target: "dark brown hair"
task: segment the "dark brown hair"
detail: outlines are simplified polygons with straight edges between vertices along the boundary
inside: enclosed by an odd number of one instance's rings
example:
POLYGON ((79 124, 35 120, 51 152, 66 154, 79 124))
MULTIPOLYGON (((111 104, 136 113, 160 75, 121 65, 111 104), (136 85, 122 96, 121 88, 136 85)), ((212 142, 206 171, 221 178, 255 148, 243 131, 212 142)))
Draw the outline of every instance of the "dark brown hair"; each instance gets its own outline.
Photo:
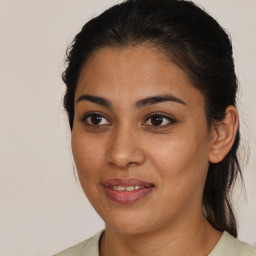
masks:
MULTIPOLYGON (((231 42, 227 33, 210 15, 190 1, 176 0, 128 0, 110 8, 97 17, 87 22, 75 38, 67 52, 66 69, 63 73, 63 80, 67 86, 64 101, 64 106, 68 114, 71 131, 73 126, 74 112, 74 97, 79 75, 82 67, 91 54, 101 48, 109 46, 116 47, 148 43, 163 50, 167 56, 187 73, 195 87, 202 92, 205 98, 205 111, 209 126, 223 119, 228 105, 236 106, 237 79, 235 74, 231 42)), ((231 188, 237 176, 241 171, 237 156, 240 134, 238 129, 235 141, 230 151, 222 161, 216 164, 210 163, 202 200, 204 213, 207 219, 212 226, 221 231, 225 230, 236 237, 237 233, 236 220, 231 206, 230 197, 231 188)))

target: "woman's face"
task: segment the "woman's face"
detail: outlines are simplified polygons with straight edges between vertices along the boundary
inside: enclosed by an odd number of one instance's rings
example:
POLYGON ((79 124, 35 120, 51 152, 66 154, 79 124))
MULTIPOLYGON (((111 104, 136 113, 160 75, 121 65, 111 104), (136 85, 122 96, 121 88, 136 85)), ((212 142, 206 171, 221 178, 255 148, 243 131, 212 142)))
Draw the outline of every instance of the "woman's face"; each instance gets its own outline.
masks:
POLYGON ((161 52, 153 48, 142 46, 132 46, 120 48, 104 48, 94 53, 86 63, 81 72, 75 96, 75 115, 72 136, 72 149, 79 177, 83 190, 93 206, 106 223, 106 228, 110 228, 120 232, 130 234, 147 232, 167 228, 179 224, 184 225, 195 216, 202 216, 202 195, 208 168, 208 159, 211 149, 211 135, 207 123, 204 107, 204 96, 192 85, 187 76, 179 67, 167 60, 161 52))

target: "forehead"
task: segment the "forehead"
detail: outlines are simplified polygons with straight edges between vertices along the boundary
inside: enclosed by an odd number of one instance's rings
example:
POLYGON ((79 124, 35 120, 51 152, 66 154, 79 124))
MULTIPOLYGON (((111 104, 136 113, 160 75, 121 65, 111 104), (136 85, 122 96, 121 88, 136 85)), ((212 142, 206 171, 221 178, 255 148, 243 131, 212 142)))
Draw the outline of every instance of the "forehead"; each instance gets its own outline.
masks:
POLYGON ((140 45, 142 46, 112 47, 103 48, 93 53, 87 61, 81 71, 76 92, 76 100, 82 94, 91 94, 97 96, 103 96, 109 99, 115 100, 115 97, 123 98, 124 100, 142 98, 162 94, 173 94, 178 97, 182 97, 189 105, 198 102, 203 104, 203 95, 193 86, 185 72, 166 57, 163 52, 156 48, 140 45))

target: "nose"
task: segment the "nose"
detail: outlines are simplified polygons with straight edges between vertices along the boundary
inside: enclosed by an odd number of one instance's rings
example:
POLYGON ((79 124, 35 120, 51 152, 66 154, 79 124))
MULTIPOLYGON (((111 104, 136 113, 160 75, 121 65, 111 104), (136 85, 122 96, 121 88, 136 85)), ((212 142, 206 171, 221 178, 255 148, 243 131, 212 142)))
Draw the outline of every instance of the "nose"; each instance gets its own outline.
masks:
POLYGON ((130 166, 134 166, 143 164, 145 161, 145 155, 142 148, 138 146, 140 143, 139 136, 136 131, 133 131, 129 128, 120 128, 114 130, 111 137, 111 141, 109 144, 109 146, 107 154, 107 162, 110 164, 115 166, 120 169, 126 169, 130 167, 130 166))

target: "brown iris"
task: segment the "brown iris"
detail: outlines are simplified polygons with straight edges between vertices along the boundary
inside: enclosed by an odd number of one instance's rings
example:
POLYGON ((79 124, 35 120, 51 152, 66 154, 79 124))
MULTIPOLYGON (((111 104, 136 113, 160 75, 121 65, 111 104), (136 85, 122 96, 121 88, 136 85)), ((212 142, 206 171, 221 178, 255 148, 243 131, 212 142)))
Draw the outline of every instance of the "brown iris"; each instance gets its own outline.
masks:
POLYGON ((98 125, 102 120, 102 116, 96 114, 92 114, 94 115, 91 115, 91 123, 95 125, 98 125))
POLYGON ((160 116, 160 115, 156 115, 151 117, 151 121, 152 125, 157 126, 161 125, 163 121, 163 117, 160 116))

